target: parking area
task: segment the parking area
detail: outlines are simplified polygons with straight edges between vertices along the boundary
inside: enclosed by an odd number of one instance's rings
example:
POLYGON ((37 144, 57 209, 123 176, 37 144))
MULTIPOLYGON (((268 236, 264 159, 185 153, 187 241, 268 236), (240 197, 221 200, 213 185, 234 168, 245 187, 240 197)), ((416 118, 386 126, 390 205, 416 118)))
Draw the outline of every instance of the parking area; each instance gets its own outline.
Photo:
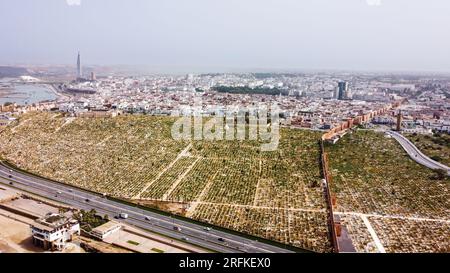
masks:
POLYGON ((171 240, 166 238, 155 238, 153 239, 145 235, 139 233, 129 228, 125 228, 127 229, 122 229, 107 237, 104 241, 136 252, 145 253, 187 253, 188 251, 178 248, 174 245, 170 245, 171 240), (158 242, 159 240, 166 240, 167 243, 158 242))
POLYGON ((54 206, 49 205, 42 202, 31 199, 25 198, 19 198, 17 199, 16 199, 6 203, 9 206, 11 206, 19 210, 24 211, 33 215, 37 215, 35 216, 40 217, 46 216, 45 215, 50 212, 53 213, 58 213, 58 208, 54 206))
POLYGON ((9 201, 10 200, 14 198, 19 196, 19 194, 15 191, 11 189, 1 186, 0 187, 0 203, 9 201))

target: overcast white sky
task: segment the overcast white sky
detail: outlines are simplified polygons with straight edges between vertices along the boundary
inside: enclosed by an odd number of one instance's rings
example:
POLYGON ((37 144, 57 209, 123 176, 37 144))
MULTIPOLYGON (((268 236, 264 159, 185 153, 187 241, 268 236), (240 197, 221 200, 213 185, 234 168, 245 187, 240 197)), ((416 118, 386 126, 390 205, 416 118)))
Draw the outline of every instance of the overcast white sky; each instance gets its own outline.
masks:
POLYGON ((85 63, 103 65, 125 64, 130 65, 205 68, 223 67, 241 69, 263 68, 270 69, 331 69, 429 71, 450 71, 450 1, 445 0, 125 0, 22 0, 0 0, 0 64, 71 64, 75 62, 77 50, 81 51, 85 63))

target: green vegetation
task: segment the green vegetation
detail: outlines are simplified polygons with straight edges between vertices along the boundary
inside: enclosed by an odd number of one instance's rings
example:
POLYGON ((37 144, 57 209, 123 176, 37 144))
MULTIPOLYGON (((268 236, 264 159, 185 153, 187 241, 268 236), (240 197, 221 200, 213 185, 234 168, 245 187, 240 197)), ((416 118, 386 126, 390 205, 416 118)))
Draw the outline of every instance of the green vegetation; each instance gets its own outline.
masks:
POLYGON ((31 113, 23 116, 14 124, 21 124, 16 127, 9 127, 1 133, 0 142, 0 153, 18 167, 51 179, 113 196, 130 198, 139 193, 146 184, 153 179, 171 162, 176 158, 178 151, 183 149, 187 144, 172 139, 170 130, 173 119, 165 117, 121 116, 113 119, 101 118, 97 119, 64 117, 59 114, 45 113, 39 114, 31 113))
POLYGON ((448 218, 448 210, 450 206, 450 185, 449 180, 435 180, 435 172, 413 161, 395 140, 387 138, 381 133, 376 133, 372 131, 357 131, 356 133, 350 134, 343 138, 335 145, 327 145, 326 149, 329 153, 329 168, 332 173, 333 179, 331 189, 337 196, 338 209, 345 211, 355 211, 367 213, 390 214, 414 216, 420 215, 424 217, 439 217, 448 218))
POLYGON ((198 206, 193 217, 196 219, 245 233, 288 244, 318 251, 330 251, 330 244, 328 240, 327 214, 324 210, 322 212, 294 210, 287 210, 272 208, 267 208, 255 207, 251 208, 238 206, 233 206, 208 204, 198 206))
POLYGON ((409 134, 405 135, 408 139, 415 144, 417 148, 432 159, 441 163, 445 165, 450 166, 450 135, 443 133, 441 134, 435 134, 431 136, 427 135, 409 134))
POLYGON ((446 171, 442 169, 438 169, 434 170, 434 171, 436 175, 435 174, 435 179, 440 180, 446 180, 448 178, 448 174, 447 171, 446 171))
POLYGON ((450 179, 438 171, 434 171, 423 166, 412 160, 395 140, 373 131, 358 131, 347 135, 334 145, 326 144, 326 150, 329 155, 329 169, 332 174, 330 185, 331 193, 336 196, 336 205, 334 211, 344 215, 343 220, 349 231, 358 251, 373 251, 373 243, 369 244, 372 240, 360 216, 352 217, 353 213, 364 213, 372 225, 388 252, 431 252, 448 251, 450 233, 449 216, 448 212, 450 208, 450 179))
POLYGON ((97 192, 151 206, 157 201, 161 209, 183 208, 175 211, 191 218, 295 246, 322 252, 330 251, 330 243, 327 233, 326 208, 321 181, 318 140, 321 136, 320 132, 282 128, 279 149, 272 152, 261 152, 259 141, 175 141, 170 132, 174 119, 167 117, 132 115, 109 118, 73 118, 51 113, 27 113, 0 134, 0 153, 9 161, 23 169, 45 177, 97 192))
POLYGON ((137 246, 139 245, 139 243, 131 240, 128 240, 127 243, 137 246))
POLYGON ((94 228, 95 228, 104 224, 108 222, 108 218, 106 214, 104 217, 99 216, 96 211, 93 209, 89 211, 81 210, 80 211, 80 212, 74 214, 74 219, 78 220, 80 223, 81 228, 89 232, 90 231, 94 228))
POLYGON ((384 218, 377 218, 373 217, 368 220, 370 220, 379 238, 384 242, 384 246, 387 252, 420 253, 448 253, 450 250, 450 224, 445 222, 439 222, 415 220, 396 219, 384 218))
POLYGON ((255 94, 276 95, 281 95, 279 94, 285 95, 284 91, 281 90, 277 88, 271 88, 257 87, 253 88, 246 86, 231 87, 225 86, 218 86, 211 89, 218 92, 226 93, 241 94, 255 94))
POLYGON ((281 77, 298 77, 299 75, 300 74, 290 73, 253 73, 253 76, 258 79, 276 78, 281 77))

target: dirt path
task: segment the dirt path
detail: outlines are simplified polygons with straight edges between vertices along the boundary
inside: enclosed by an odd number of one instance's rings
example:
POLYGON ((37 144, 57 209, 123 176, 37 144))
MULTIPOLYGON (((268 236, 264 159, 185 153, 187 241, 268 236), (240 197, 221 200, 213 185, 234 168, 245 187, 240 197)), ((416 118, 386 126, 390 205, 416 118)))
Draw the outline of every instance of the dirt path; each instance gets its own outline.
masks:
POLYGON ((167 201, 167 197, 172 193, 181 182, 185 176, 189 173, 194 166, 200 159, 201 158, 197 158, 177 179, 172 185, 169 189, 163 196, 163 201, 167 201))
POLYGON ((377 217, 382 218, 399 219, 415 221, 422 221, 439 222, 446 223, 450 224, 450 220, 442 219, 424 218, 395 215, 385 215, 373 214, 369 214, 354 212, 334 212, 334 214, 341 215, 352 215, 362 217, 377 217))
POLYGON ((192 202, 191 205, 187 211, 186 214, 188 217, 192 216, 193 213, 196 209, 200 202, 203 198, 208 192, 213 183, 214 180, 219 171, 218 169, 213 176, 208 182, 196 200, 197 201, 192 202))
POLYGON ((175 159, 168 165, 151 181, 135 196, 131 199, 140 199, 141 195, 156 181, 168 170, 182 157, 186 156, 187 154, 187 153, 192 146, 192 144, 189 144, 185 149, 181 151, 175 159))

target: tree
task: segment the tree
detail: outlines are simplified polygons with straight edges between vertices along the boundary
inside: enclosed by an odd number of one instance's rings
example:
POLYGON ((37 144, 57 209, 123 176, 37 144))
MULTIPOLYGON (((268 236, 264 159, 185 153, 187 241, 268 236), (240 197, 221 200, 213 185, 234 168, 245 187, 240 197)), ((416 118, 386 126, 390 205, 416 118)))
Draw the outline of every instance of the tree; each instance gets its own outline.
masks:
POLYGON ((441 156, 435 155, 431 157, 430 158, 435 161, 439 162, 443 159, 440 157, 441 156))
POLYGON ((445 180, 443 179, 447 178, 448 174, 447 171, 446 171, 442 169, 436 169, 435 172, 437 181, 438 180, 445 180))
POLYGON ((61 207, 59 209, 58 207, 58 212, 59 214, 63 214, 68 211, 66 210, 68 209, 61 207))

